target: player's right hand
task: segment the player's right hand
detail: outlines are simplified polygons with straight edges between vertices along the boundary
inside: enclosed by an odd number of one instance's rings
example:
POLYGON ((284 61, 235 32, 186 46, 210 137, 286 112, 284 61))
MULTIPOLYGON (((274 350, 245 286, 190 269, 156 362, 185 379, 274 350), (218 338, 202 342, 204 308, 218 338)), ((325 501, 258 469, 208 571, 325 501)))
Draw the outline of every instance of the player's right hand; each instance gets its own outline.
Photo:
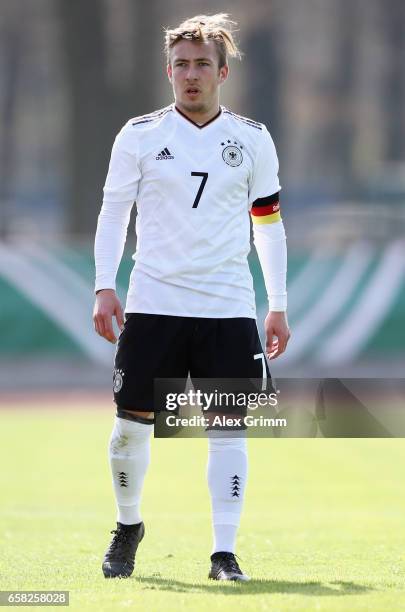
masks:
POLYGON ((123 310, 120 302, 113 289, 104 289, 97 292, 93 313, 93 318, 95 330, 98 334, 107 340, 112 343, 116 343, 117 339, 113 329, 113 317, 115 316, 119 329, 122 330, 124 326, 124 321, 123 310))

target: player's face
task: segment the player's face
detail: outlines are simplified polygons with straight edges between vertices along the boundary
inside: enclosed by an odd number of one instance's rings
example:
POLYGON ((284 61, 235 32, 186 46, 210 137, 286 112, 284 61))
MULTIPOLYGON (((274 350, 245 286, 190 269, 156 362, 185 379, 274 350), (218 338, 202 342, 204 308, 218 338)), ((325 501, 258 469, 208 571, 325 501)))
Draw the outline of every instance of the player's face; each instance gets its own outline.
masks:
POLYGON ((217 112, 219 104, 219 86, 226 80, 228 73, 228 65, 219 68, 219 57, 214 41, 210 40, 202 43, 188 40, 181 40, 171 49, 170 60, 167 69, 169 79, 172 84, 176 104, 179 109, 192 114, 203 115, 217 112))

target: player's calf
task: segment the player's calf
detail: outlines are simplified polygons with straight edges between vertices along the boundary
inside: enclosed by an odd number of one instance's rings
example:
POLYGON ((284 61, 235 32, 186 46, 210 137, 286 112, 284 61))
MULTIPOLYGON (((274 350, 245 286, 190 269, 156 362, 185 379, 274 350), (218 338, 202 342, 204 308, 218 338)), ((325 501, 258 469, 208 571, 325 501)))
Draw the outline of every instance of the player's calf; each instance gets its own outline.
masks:
POLYGON ((150 439, 152 431, 152 422, 145 420, 141 422, 128 419, 116 416, 114 427, 110 438, 109 453, 113 484, 117 506, 117 530, 112 531, 114 537, 105 555, 102 567, 105 577, 128 577, 133 573, 136 551, 145 531, 140 512, 140 502, 144 479, 146 474, 150 459, 150 439))

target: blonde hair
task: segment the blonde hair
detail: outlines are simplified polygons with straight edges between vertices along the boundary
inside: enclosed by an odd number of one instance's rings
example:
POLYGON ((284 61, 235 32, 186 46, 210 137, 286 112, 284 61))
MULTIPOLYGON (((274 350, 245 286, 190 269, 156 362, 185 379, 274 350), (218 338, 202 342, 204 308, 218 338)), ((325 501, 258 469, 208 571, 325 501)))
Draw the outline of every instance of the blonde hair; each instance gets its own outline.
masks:
POLYGON ((170 29, 165 27, 165 51, 168 63, 170 62, 170 51, 179 41, 184 39, 199 42, 205 42, 208 40, 214 40, 217 48, 219 59, 219 69, 226 64, 228 56, 240 59, 242 55, 233 37, 237 23, 231 20, 228 14, 224 13, 219 13, 214 15, 199 15, 188 19, 184 21, 176 28, 170 29))

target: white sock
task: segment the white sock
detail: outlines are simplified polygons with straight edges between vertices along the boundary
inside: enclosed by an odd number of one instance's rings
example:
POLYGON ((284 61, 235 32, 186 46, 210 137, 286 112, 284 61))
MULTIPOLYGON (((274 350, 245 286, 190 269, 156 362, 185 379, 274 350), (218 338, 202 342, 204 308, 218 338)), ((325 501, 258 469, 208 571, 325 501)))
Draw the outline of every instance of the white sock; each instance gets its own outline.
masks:
POLYGON ((236 536, 240 521, 247 477, 248 460, 247 455, 247 442, 246 437, 241 438, 233 437, 236 432, 229 432, 230 437, 226 437, 224 432, 210 431, 209 436, 209 445, 207 475, 209 488, 211 496, 213 532, 214 537, 212 553, 223 551, 235 553, 236 536))
POLYGON ((118 522, 128 525, 140 523, 142 520, 140 512, 140 503, 143 484, 150 459, 150 441, 153 425, 146 424, 121 418, 116 416, 114 425, 109 444, 109 457, 112 474, 113 486, 118 510, 117 517, 118 522))
POLYGON ((214 540, 213 543, 212 553, 223 551, 235 553, 236 535, 237 537, 238 526, 234 525, 220 524, 214 524, 213 527, 214 540))

